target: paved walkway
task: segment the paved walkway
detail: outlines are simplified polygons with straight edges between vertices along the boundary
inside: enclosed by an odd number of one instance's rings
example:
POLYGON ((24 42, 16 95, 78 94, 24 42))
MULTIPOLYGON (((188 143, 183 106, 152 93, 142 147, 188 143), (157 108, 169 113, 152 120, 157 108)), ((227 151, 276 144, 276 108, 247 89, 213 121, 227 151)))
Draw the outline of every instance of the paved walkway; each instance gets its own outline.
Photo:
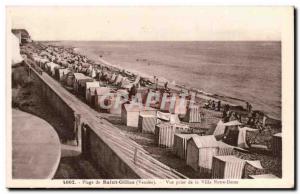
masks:
POLYGON ((12 109, 12 114, 12 177, 15 179, 48 179, 53 178, 59 164, 61 153, 61 147, 58 135, 52 126, 48 123, 42 119, 38 117, 28 113, 16 109, 12 109))
MULTIPOLYGON (((88 124, 102 141, 109 147, 113 150, 115 154, 125 162, 131 169, 135 171, 143 178, 159 178, 163 179, 168 178, 170 179, 185 178, 183 175, 174 170, 150 156, 148 152, 142 148, 143 147, 127 137, 121 130, 106 120, 106 116, 92 109, 86 104, 81 101, 75 96, 62 87, 60 83, 55 80, 47 74, 44 71, 42 75, 36 73, 44 82, 48 84, 48 85, 68 106, 72 108, 74 112, 81 114, 81 121, 88 124), (136 149, 138 149, 137 159, 134 162, 135 152, 136 149)), ((36 71, 33 68, 32 71, 36 71)))

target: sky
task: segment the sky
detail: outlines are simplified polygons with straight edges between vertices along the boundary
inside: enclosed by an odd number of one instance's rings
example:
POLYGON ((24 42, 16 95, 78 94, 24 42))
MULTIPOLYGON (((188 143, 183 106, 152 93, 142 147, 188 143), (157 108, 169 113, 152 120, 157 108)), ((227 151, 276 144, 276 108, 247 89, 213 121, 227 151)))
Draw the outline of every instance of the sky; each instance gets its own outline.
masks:
POLYGON ((170 41, 174 40, 185 41, 212 41, 216 40, 221 41, 227 41, 231 40, 236 41, 241 40, 248 41, 281 40, 282 30, 284 23, 289 15, 292 14, 292 8, 282 7, 7 7, 7 28, 26 28, 31 35, 33 40, 90 40, 139 41, 170 41))

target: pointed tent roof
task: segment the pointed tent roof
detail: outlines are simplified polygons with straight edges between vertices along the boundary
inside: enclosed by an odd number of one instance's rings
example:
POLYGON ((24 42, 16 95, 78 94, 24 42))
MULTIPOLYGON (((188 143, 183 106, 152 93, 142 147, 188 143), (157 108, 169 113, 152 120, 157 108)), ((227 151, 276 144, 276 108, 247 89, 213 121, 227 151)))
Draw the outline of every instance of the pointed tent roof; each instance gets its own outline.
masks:
POLYGON ((111 92, 111 89, 107 87, 99 87, 95 88, 95 94, 99 96, 99 95, 103 95, 107 94, 111 92))
POLYGON ((215 137, 216 136, 210 135, 208 136, 196 136, 192 137, 189 141, 194 141, 195 145, 199 148, 217 147, 219 147, 219 144, 215 137))
POLYGON ((95 81, 91 82, 87 82, 85 83, 86 85, 86 89, 88 89, 92 87, 99 87, 100 85, 99 81, 95 81))

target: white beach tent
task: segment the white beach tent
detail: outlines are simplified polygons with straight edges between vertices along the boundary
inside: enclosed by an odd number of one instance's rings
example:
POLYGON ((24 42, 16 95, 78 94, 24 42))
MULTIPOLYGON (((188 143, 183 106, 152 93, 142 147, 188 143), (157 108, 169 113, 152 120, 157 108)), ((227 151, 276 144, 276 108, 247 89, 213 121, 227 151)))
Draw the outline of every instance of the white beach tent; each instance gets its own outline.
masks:
POLYGON ((180 123, 180 121, 177 114, 165 113, 158 111, 157 112, 157 118, 165 121, 169 121, 171 124, 180 123))
POLYGON ((251 160, 245 160, 237 157, 233 155, 225 155, 223 156, 214 156, 212 162, 212 174, 211 178, 214 179, 240 179, 244 178, 246 169, 246 164, 247 164, 257 169, 263 169, 259 160, 249 161, 251 160))
POLYGON ((88 96, 89 88, 94 87, 100 87, 100 85, 99 81, 94 81, 92 82, 86 82, 85 85, 85 98, 88 102, 88 96))
POLYGON ((238 137, 238 139, 237 146, 243 148, 249 148, 249 147, 246 142, 246 137, 247 131, 251 131, 254 132, 259 130, 257 129, 247 127, 243 127, 243 128, 238 127, 239 132, 238 137))
POLYGON ((213 135, 217 136, 219 135, 223 135, 225 131, 226 126, 237 126, 243 124, 241 123, 240 122, 236 120, 225 123, 221 120, 220 120, 217 125, 213 134, 213 135))
POLYGON ((65 68, 66 69, 61 69, 57 70, 59 71, 59 80, 62 81, 65 75, 66 75, 71 71, 69 69, 65 68))
POLYGON ((231 155, 233 152, 233 147, 218 141, 216 139, 213 135, 208 135, 210 136, 193 136, 191 139, 187 140, 187 152, 186 161, 187 165, 191 166, 193 169, 201 174, 209 174, 211 171, 213 156, 220 155, 231 155))

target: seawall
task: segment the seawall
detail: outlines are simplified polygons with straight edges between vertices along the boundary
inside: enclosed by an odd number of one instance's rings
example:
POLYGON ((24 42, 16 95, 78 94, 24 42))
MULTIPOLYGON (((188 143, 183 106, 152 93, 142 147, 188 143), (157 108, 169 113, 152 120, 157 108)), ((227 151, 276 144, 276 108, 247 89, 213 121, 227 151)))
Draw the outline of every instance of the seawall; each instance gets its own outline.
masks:
POLYGON ((143 148, 120 132, 120 130, 101 117, 101 114, 92 109, 69 92, 64 88, 54 79, 44 72, 35 70, 34 68, 35 64, 31 61, 29 65, 30 71, 30 76, 39 82, 41 87, 40 95, 50 103, 56 113, 60 115, 67 124, 69 129, 73 129, 74 139, 77 139, 79 144, 78 146, 81 150, 83 155, 97 167, 102 170, 104 170, 108 178, 116 178, 120 179, 127 178, 144 178, 185 178, 184 176, 151 157, 143 148))

